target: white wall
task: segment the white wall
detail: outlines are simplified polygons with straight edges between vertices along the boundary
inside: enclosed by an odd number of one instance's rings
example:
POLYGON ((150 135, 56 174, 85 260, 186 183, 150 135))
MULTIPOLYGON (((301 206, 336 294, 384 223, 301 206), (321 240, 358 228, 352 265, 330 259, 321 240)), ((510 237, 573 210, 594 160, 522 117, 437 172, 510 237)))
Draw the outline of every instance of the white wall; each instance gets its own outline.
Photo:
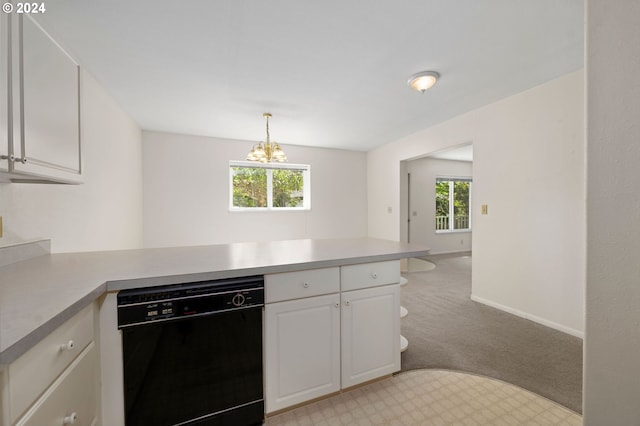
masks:
POLYGON ((588 426, 611 425, 640 425, 640 420, 640 317, 640 174, 640 84, 637 77, 640 73, 640 57, 637 46, 640 39, 640 1, 611 2, 606 0, 587 0, 587 120, 588 169, 587 186, 587 279, 584 393, 584 424, 588 426))
MULTIPOLYGON (((471 250, 472 235, 471 231, 447 233, 436 233, 435 224, 435 183, 437 177, 472 177, 472 163, 468 162, 444 160, 429 158, 422 158, 412 161, 408 161, 406 165, 406 172, 410 174, 410 191, 409 196, 411 221, 409 228, 411 242, 425 244, 431 249, 432 254, 457 252, 471 250)), ((406 179, 406 174, 402 174, 401 179, 406 179)), ((400 210, 405 211, 402 205, 400 210)), ((406 217, 405 213, 400 217, 406 217)))
POLYGON ((229 160, 243 160, 254 142, 143 131, 144 209, 144 247, 180 246, 250 241, 313 238, 339 238, 366 237, 367 231, 366 153, 361 152, 282 145, 290 163, 311 164, 312 211, 264 212, 230 212, 228 208, 229 200, 229 160))
POLYGON ((418 157, 450 147, 472 142, 474 147, 473 178, 473 263, 472 292, 475 299, 576 335, 582 335, 584 330, 585 244, 585 207, 584 72, 578 71, 524 92, 478 109, 368 152, 369 236, 399 240, 400 161, 418 157), (480 215, 480 204, 488 204, 489 215, 480 215))
POLYGON ((84 71, 81 76, 81 114, 83 143, 82 147, 84 184, 78 185, 59 185, 8 183, 0 185, 0 213, 3 217, 5 235, 0 241, 0 246, 40 238, 50 238, 52 252, 64 252, 139 248, 142 244, 142 207, 141 130, 119 107, 97 82, 84 71))

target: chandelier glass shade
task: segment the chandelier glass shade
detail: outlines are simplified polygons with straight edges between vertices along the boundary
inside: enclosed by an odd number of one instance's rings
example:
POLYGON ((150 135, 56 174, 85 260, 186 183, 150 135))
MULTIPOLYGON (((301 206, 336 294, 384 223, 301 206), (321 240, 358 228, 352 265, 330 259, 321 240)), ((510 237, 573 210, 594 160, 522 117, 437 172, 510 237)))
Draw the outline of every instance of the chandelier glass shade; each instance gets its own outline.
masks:
POLYGON ((273 116, 269 113, 263 113, 263 116, 266 120, 266 141, 254 145, 245 159, 249 161, 255 161, 263 163, 276 162, 286 162, 287 158, 284 152, 276 141, 272 142, 270 141, 269 126, 269 119, 273 116))

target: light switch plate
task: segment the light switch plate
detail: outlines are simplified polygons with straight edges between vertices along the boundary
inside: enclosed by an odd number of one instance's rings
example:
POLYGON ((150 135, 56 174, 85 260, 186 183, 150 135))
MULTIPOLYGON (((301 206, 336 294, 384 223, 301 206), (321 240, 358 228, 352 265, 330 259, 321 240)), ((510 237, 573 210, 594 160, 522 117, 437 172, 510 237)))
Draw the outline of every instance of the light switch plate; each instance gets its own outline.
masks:
POLYGON ((486 215, 488 214, 488 206, 487 204, 483 204, 481 207, 481 214, 486 215))

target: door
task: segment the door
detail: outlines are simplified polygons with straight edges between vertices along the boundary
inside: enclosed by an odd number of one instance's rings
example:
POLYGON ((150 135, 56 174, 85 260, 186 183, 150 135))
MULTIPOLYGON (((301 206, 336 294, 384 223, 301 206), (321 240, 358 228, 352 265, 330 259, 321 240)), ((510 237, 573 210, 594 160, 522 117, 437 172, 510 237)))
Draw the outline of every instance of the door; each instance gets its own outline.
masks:
POLYGON ((338 293, 269 304, 265 305, 265 400, 267 413, 315 398, 335 392, 340 391, 340 297, 338 293))
POLYGON ((342 292, 342 389, 346 388, 399 371, 400 367, 400 315, 399 284, 342 292))

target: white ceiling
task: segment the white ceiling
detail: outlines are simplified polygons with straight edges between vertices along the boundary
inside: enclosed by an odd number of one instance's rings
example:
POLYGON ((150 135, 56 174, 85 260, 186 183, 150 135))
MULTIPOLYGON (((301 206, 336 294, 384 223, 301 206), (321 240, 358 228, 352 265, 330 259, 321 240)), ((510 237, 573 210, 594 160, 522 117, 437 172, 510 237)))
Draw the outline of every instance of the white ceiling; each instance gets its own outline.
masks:
POLYGON ((473 149, 472 145, 466 145, 461 147, 449 149, 444 151, 434 153, 429 155, 429 158, 441 159, 446 160, 473 162, 473 149))
POLYGON ((583 67, 583 0, 328 0, 317 2, 298 0, 204 0, 182 1, 150 0, 54 0, 46 3, 46 13, 38 16, 38 21, 85 67, 144 129, 257 141, 264 138, 263 112, 272 112, 271 137, 281 143, 366 151, 452 117, 583 67), (423 70, 436 70, 442 75, 435 87, 423 94, 410 90, 405 82, 410 75, 423 70))

